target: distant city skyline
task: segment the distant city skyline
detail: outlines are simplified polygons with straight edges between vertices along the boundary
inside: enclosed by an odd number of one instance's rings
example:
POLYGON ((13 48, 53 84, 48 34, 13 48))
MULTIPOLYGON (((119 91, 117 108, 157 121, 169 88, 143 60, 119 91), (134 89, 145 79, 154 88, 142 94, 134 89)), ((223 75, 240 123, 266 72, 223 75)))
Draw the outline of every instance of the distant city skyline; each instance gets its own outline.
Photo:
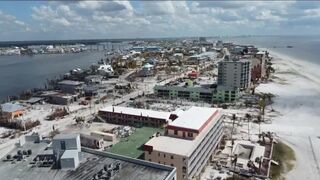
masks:
POLYGON ((275 1, 169 1, 60 1, 0 1, 0 41, 41 40, 91 39, 107 39, 140 38, 185 37, 210 36, 264 35, 310 35, 319 34, 320 30, 320 2, 314 1, 285 1, 283 2, 275 1))

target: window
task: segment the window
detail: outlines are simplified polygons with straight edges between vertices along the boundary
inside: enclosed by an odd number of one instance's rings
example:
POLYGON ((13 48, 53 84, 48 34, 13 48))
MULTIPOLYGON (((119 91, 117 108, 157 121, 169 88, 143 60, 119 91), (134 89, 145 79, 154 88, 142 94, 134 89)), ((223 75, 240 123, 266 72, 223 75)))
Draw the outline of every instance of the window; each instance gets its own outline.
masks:
POLYGON ((186 173, 186 167, 184 165, 182 168, 182 172, 185 173, 186 173))
POLYGON ((65 141, 60 141, 61 149, 61 150, 65 150, 66 148, 66 146, 65 141))
POLYGON ((178 131, 176 130, 174 130, 174 134, 177 135, 178 135, 178 131))
POLYGON ((148 160, 151 162, 151 159, 148 160))
POLYGON ((174 156, 172 154, 170 158, 173 159, 174 159, 174 156))
POLYGON ((193 137, 193 133, 189 132, 188 133, 188 137, 193 137))
POLYGON ((163 157, 165 158, 166 157, 165 153, 163 157))
POLYGON ((174 166, 172 163, 171 166, 174 166))
POLYGON ((158 157, 160 157, 160 153, 158 153, 158 157))

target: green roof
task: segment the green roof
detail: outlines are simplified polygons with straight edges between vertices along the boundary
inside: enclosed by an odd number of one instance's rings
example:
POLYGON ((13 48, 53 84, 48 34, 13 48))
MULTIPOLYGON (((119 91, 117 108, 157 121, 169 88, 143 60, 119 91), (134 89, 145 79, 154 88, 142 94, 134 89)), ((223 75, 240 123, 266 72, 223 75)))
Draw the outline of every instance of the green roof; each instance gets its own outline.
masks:
POLYGON ((121 138, 120 142, 119 142, 111 147, 111 148, 106 151, 108 151, 112 153, 118 154, 131 157, 133 158, 137 158, 141 156, 144 152, 142 148, 144 148, 142 146, 148 141, 150 136, 151 136, 157 132, 163 132, 163 129, 157 128, 147 127, 143 127, 141 128, 136 128, 136 129, 133 133, 133 134, 126 138, 121 138))

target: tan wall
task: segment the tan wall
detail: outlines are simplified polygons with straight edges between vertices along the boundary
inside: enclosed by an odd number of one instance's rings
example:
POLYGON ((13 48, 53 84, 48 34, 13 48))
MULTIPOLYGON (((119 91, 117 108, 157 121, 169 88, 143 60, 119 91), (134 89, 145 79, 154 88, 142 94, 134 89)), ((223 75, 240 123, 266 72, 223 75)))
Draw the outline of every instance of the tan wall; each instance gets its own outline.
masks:
MULTIPOLYGON (((173 154, 165 153, 157 151, 152 151, 150 155, 148 151, 145 151, 145 160, 170 166, 173 165, 177 170, 177 180, 184 180, 183 175, 182 168, 184 165, 187 169, 187 158, 183 156, 173 154), (171 156, 173 156, 173 159, 171 159, 171 156), (160 152, 160 157, 159 155, 160 152), (185 161, 185 165, 184 163, 185 161)), ((185 174, 185 179, 187 179, 187 170, 185 174)))
POLYGON ((195 139, 195 138, 198 134, 197 133, 193 133, 193 137, 188 137, 188 133, 189 132, 185 131, 185 137, 183 137, 183 131, 178 131, 178 134, 176 135, 174 134, 174 130, 170 129, 168 131, 168 136, 174 137, 178 137, 186 139, 195 139))

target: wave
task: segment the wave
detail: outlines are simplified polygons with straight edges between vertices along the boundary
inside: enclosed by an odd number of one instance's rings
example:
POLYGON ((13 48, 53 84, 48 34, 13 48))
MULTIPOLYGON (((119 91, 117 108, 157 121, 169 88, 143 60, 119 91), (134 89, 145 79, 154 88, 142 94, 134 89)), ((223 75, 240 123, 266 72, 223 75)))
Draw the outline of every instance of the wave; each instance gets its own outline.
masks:
POLYGON ((303 77, 304 77, 317 84, 320 84, 320 65, 315 63, 310 62, 302 59, 293 57, 289 55, 277 52, 274 51, 269 49, 264 49, 267 50, 274 59, 278 58, 284 62, 292 72, 293 73, 298 74, 303 77))

